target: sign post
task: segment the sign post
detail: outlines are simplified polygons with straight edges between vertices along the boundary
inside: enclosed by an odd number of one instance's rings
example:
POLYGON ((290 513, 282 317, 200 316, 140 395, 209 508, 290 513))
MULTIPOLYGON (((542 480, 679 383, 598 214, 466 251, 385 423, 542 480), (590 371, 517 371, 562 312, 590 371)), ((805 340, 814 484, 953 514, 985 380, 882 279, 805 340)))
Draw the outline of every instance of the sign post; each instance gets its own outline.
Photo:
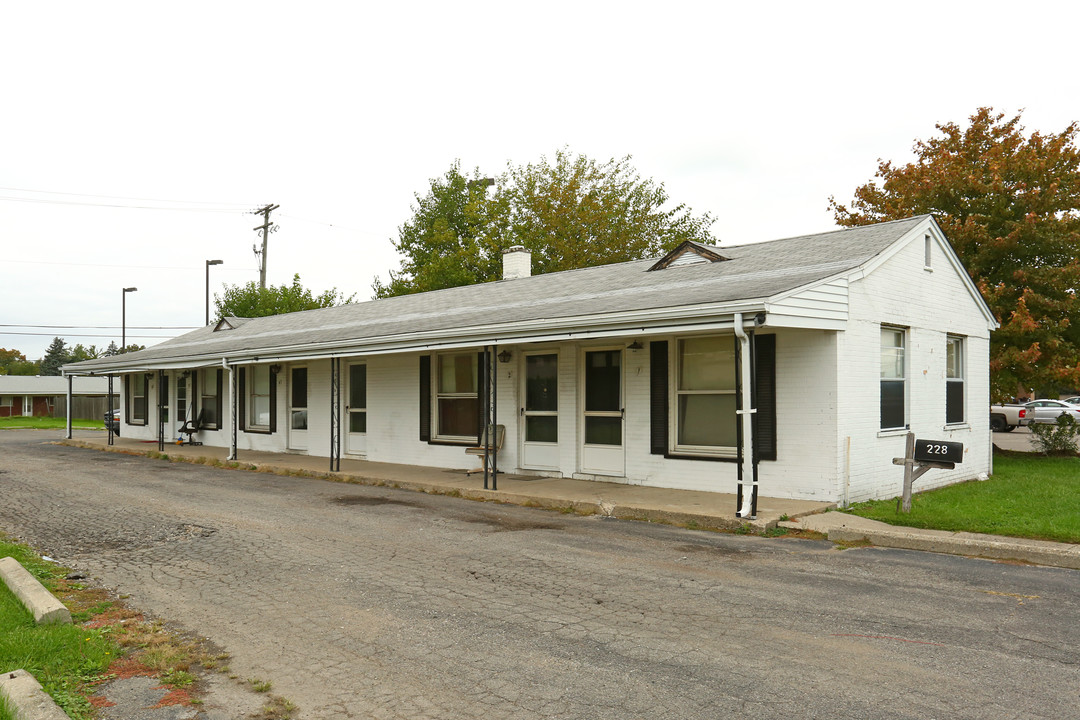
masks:
POLYGON ((904 465, 904 475, 902 495, 902 511, 910 514, 913 482, 930 469, 953 469, 956 463, 963 462, 963 443, 917 439, 913 432, 907 432, 905 457, 893 459, 893 465, 904 465))

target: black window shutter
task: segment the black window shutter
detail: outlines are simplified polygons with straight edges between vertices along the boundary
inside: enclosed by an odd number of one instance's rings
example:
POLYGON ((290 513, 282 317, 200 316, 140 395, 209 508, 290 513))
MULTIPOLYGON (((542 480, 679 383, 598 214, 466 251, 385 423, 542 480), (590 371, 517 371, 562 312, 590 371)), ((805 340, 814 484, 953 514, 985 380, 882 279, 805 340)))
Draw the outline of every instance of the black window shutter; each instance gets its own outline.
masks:
MULTIPOLYGON (((198 387, 197 379, 198 371, 191 371, 189 379, 188 396, 190 412, 190 419, 194 422, 197 417, 197 400, 199 396, 197 391, 198 387)), ((185 418, 181 418, 182 422, 187 420, 187 415, 185 418)), ((183 409, 186 414, 188 411, 188 407, 183 409)))
POLYGON ((277 374, 270 372, 269 405, 270 403, 270 421, 269 426, 271 435, 276 432, 277 424, 277 379, 277 374))
POLYGON ((755 335, 756 396, 753 404, 757 411, 753 416, 753 433, 759 460, 777 460, 776 436, 776 362, 775 335, 755 335))
POLYGON ((223 420, 223 376, 224 372, 221 368, 216 371, 216 380, 217 392, 215 404, 216 404, 216 427, 221 429, 224 425, 223 420))
POLYGON ((125 419, 128 424, 131 424, 132 414, 131 391, 131 375, 122 375, 122 391, 124 395, 125 413, 125 419))
POLYGON ((650 428, 651 454, 666 454, 668 446, 669 388, 669 358, 667 341, 651 341, 650 346, 650 428))
POLYGON ((239 428, 246 429, 246 367, 239 367, 238 386, 239 428))
POLYGON ((477 385, 478 391, 477 395, 478 399, 478 419, 477 446, 481 444, 486 423, 487 415, 488 391, 489 393, 487 368, 488 362, 488 355, 486 351, 478 353, 478 372, 477 385))
POLYGON ((431 424, 431 355, 420 355, 419 362, 419 440, 429 442, 431 438, 430 428, 431 424))

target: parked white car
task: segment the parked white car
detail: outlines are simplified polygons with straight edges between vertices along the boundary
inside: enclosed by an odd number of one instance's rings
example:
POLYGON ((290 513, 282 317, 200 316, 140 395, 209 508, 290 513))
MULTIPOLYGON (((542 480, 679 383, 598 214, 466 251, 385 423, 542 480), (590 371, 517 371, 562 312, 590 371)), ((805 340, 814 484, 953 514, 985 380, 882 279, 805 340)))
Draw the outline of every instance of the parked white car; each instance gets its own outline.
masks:
POLYGON ((1026 412, 1025 424, 1043 423, 1048 424, 1056 423, 1058 417, 1064 414, 1072 416, 1075 421, 1080 422, 1080 406, 1057 400, 1036 400, 1025 404, 1026 412))

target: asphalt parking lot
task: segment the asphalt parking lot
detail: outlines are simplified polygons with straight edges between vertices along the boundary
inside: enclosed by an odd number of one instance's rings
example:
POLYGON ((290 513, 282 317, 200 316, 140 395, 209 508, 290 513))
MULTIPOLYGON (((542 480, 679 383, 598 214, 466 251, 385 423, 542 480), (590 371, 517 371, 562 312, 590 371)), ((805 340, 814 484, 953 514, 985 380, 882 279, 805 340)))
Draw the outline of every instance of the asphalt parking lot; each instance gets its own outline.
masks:
POLYGON ((1001 449, 1020 452, 1034 452, 1035 449, 1032 443, 1032 434, 1029 428, 1025 427, 1018 427, 1010 432, 992 432, 992 443, 1001 449))
POLYGON ((727 714, 768 718, 1064 718, 1074 714, 1080 670, 1075 661, 1080 629, 1076 571, 1009 565, 949 556, 870 548, 840 549, 827 542, 718 534, 317 480, 209 468, 42 443, 41 433, 0 432, 0 526, 131 598, 128 602, 223 647, 239 677, 262 677, 299 706, 298 719, 361 718, 713 718, 727 714))

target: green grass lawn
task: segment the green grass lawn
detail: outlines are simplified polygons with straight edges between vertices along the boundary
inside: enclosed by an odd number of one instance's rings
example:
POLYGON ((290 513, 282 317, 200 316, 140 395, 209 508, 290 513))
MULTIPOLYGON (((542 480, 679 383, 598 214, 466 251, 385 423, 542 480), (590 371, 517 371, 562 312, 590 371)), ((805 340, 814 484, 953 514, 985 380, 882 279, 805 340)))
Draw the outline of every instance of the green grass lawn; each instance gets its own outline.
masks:
MULTIPOLYGON (((85 684, 98 681, 120 650, 105 631, 84 628, 77 625, 36 625, 32 616, 4 584, 0 581, 0 672, 23 669, 31 673, 60 706, 72 717, 77 719, 90 718, 92 710, 90 703, 78 690, 85 684)), ((63 578, 67 571, 43 560, 26 547, 8 542, 0 536, 0 558, 12 556, 51 590, 54 581, 63 578)), ((11 720, 13 716, 8 709, 0 707, 0 720, 11 720)))
POLYGON ((896 499, 855 504, 850 510, 854 514, 896 525, 953 531, 962 531, 1074 543, 1080 543, 1080 457, 1045 457, 1031 454, 995 452, 994 475, 985 482, 972 481, 914 495, 911 514, 898 512, 896 499))
MULTIPOLYGON (((12 417, 10 418, 0 418, 0 429, 11 428, 56 429, 66 429, 66 418, 38 417, 12 417)), ((78 429, 104 429, 104 420, 80 419, 72 419, 72 427, 78 429)))

